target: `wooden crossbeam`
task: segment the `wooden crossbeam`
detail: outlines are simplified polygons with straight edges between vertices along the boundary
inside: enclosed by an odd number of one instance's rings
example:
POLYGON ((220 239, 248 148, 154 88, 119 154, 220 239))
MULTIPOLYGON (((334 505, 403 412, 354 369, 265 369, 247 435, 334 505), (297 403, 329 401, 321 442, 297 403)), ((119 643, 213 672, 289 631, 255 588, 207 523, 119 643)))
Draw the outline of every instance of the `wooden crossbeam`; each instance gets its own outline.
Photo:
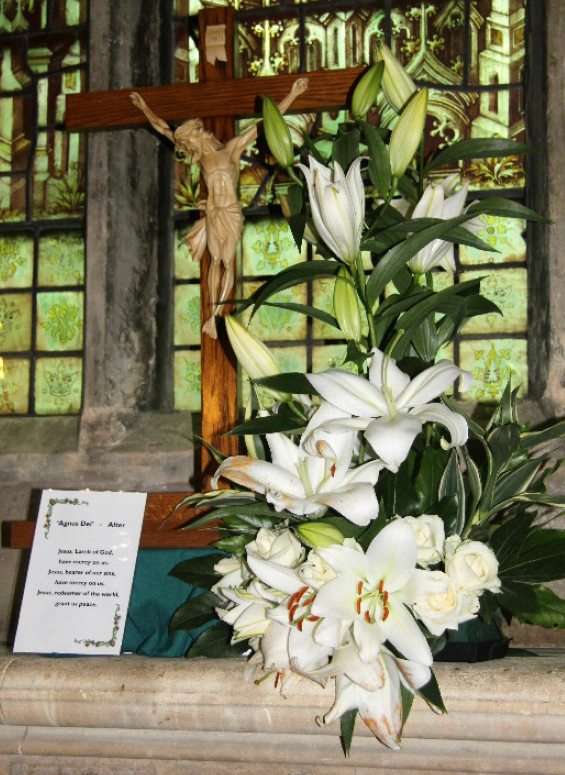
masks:
MULTIPOLYGON (((173 513, 174 508, 190 493, 148 493, 140 543, 140 548, 196 548, 205 547, 220 537, 218 531, 213 527, 202 529, 180 530, 181 526, 198 514, 204 514, 203 510, 197 511, 189 508, 173 513)), ((3 522, 3 545, 15 549, 30 549, 33 542, 39 501, 38 497, 33 497, 30 509, 30 521, 21 521, 3 522)), ((39 495, 39 491, 34 491, 35 496, 39 495)))
MULTIPOLYGON (((301 75, 285 75, 256 78, 229 79, 221 81, 140 88, 135 89, 146 101, 154 112, 166 121, 179 122, 192 118, 227 117, 235 118, 256 115, 259 108, 257 95, 268 95, 278 103, 289 91, 293 82, 305 75, 309 78, 309 90, 295 101, 292 112, 336 109, 344 106, 346 96, 359 76, 364 72, 364 68, 316 71, 301 75)), ((139 126, 147 123, 145 117, 131 102, 129 97, 132 88, 113 91, 89 92, 67 96, 66 124, 68 131, 93 130, 106 130, 139 126)))

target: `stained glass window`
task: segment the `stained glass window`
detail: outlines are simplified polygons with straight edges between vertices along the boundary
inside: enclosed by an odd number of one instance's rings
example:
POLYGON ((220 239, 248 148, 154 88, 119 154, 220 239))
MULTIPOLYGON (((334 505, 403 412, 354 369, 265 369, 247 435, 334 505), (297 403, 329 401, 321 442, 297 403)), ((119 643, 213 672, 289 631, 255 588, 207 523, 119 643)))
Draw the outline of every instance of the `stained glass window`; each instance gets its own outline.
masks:
MULTIPOLYGON (((431 87, 426 132, 429 152, 464 138, 501 137, 524 141, 523 74, 525 60, 525 0, 356 0, 356 2, 315 2, 315 0, 233 0, 237 23, 236 68, 240 77, 343 68, 373 63, 378 42, 386 42, 418 84, 431 87)), ((488 275, 482 291, 502 309, 504 315, 473 319, 446 354, 476 376, 472 390, 462 398, 493 402, 510 375, 527 392, 526 328, 528 328, 525 224, 519 221, 483 216, 484 229, 479 235, 499 251, 488 255, 462 246, 456 250, 457 281, 488 275)), ((284 191, 287 181, 280 173, 274 174, 271 161, 260 146, 249 149, 242 163, 240 191, 247 219, 241 246, 240 291, 250 292, 261 279, 294 261, 314 258, 310 251, 299 255, 284 220, 267 216, 267 208, 277 204, 277 192, 284 191)), ((306 323, 295 315, 270 308, 257 316, 253 329, 273 346, 290 368, 324 369, 343 358, 344 345, 338 341, 334 331, 312 320, 306 323)), ((470 201, 503 191, 504 195, 521 201, 524 198, 525 175, 522 158, 469 160, 459 170, 470 183, 470 201)), ((175 76, 179 81, 198 81, 198 30, 195 17, 199 9, 223 4, 219 0, 175 0, 175 76)), ((328 132, 328 137, 345 115, 344 112, 295 115, 288 118, 299 145, 302 132, 328 132)), ((179 210, 193 209, 198 201, 198 173, 185 164, 177 164, 176 203, 179 210)), ((175 395, 186 394, 186 384, 195 385, 197 345, 185 345, 175 395)), ((295 291, 300 297, 285 300, 314 302, 325 309, 331 309, 333 291, 331 280, 295 291)), ((385 103, 379 104, 380 120, 385 124, 393 119, 392 111, 385 103)), ((187 333, 175 333, 176 348, 187 333)), ((175 399, 178 408, 195 408, 175 399)), ((177 281, 191 284, 177 273, 177 281)))
POLYGON ((85 255, 83 231, 85 196, 85 138, 64 131, 66 96, 86 89, 87 23, 87 0, 0 0, 0 353, 4 361, 4 379, 0 381, 0 415, 44 415, 77 414, 81 409, 85 255))

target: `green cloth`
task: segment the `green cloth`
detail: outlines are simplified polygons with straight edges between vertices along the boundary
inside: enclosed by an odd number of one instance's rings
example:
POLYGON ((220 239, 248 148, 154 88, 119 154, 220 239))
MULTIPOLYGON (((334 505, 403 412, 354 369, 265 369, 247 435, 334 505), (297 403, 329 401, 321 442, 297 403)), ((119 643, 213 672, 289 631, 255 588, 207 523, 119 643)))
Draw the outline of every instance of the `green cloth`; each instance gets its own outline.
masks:
POLYGON ((211 553, 209 549, 140 549, 138 554, 124 634, 122 653, 131 652, 152 657, 183 657, 192 643, 206 627, 191 631, 175 631, 169 635, 168 628, 170 619, 178 607, 202 590, 168 575, 172 568, 182 561, 211 553))

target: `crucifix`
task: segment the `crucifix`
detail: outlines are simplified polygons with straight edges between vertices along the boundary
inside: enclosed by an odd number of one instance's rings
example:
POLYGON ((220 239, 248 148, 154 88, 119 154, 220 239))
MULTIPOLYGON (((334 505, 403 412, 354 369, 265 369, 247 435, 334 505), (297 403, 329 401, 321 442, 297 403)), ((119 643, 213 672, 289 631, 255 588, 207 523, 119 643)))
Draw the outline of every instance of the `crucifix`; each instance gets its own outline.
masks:
MULTIPOLYGON (((294 84, 304 77, 300 75, 286 75, 235 79, 234 56, 235 23, 233 6, 202 9, 199 15, 201 49, 200 54, 200 83, 182 84, 140 88, 135 91, 160 121, 163 135, 169 130, 168 123, 181 124, 189 120, 202 119, 203 130, 211 133, 226 147, 235 136, 235 119, 257 115, 257 95, 268 95, 279 103, 291 93, 294 84), (225 26, 225 61, 211 61, 215 58, 206 54, 207 29, 225 26)), ((225 437, 224 433, 237 424, 237 372, 236 363, 223 326, 218 326, 218 338, 213 338, 203 333, 201 343, 202 381, 202 437, 225 455, 237 455, 237 437, 225 437)), ((67 127, 68 131, 112 130, 147 126, 152 122, 130 99, 132 88, 118 90, 70 95, 67 100, 67 127)), ((210 531, 179 532, 174 529, 188 520, 189 512, 183 511, 167 522, 167 529, 160 530, 163 520, 185 494, 150 493, 140 546, 204 546, 216 538, 210 531)), ((343 108, 347 94, 365 68, 308 72, 308 92, 296 95, 292 110, 305 111, 343 108)), ((201 313, 203 326, 208 320, 212 306, 207 278, 214 262, 207 248, 201 256, 201 313)), ((12 523, 10 546, 22 548, 31 546, 34 524, 30 522, 12 523)), ((214 459, 204 447, 202 453, 200 489, 204 489, 214 469, 214 459)), ((234 298, 233 289, 225 296, 228 302, 234 298)))

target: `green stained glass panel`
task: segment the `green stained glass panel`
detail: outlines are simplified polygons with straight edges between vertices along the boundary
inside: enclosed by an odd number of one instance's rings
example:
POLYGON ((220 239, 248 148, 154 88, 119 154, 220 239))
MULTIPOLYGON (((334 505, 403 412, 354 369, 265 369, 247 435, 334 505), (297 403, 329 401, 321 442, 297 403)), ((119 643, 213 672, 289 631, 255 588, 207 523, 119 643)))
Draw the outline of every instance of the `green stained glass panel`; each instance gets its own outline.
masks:
MULTIPOLYGON (((334 309, 333 300, 335 280, 330 278, 313 281, 312 285, 313 293, 313 306, 318 309, 328 313, 334 316, 334 309)), ((314 318, 312 332, 314 339, 344 339, 341 330, 314 318)))
POLYGON ((26 216, 26 180, 25 175, 0 176, 0 222, 24 221, 26 216))
POLYGON ((10 172, 25 171, 28 165, 33 125, 31 120, 33 115, 33 99, 29 96, 17 96, 0 98, 0 172, 10 172))
POLYGON ((475 248, 464 246, 459 246, 459 257, 462 265, 481 264, 491 264, 495 265, 513 262, 524 262, 526 258, 526 243, 524 237, 526 226, 525 221, 519 219, 503 218, 490 215, 483 215, 479 217, 484 222, 484 227, 481 231, 477 232, 477 236, 496 249, 497 253, 481 251, 475 248))
POLYGON ((200 286, 195 284, 193 285, 180 285, 175 288, 174 315, 174 343, 178 346, 199 344, 201 339, 200 324, 200 286))
MULTIPOLYGON (((0 53, 2 64, 0 71, 0 91, 5 92, 12 92, 17 91, 28 86, 31 79, 25 67, 24 50, 24 40, 16 38, 2 43, 0 53)), ((0 32, 2 32, 2 18, 0 13, 0 32)))
POLYGON ((58 2, 53 4, 51 19, 51 23, 53 27, 74 26, 85 23, 88 15, 88 0, 58 0, 58 2))
MULTIPOLYGON (((306 317, 298 312, 263 305, 251 320, 250 331, 258 337, 261 341, 268 342, 280 340, 301 340, 306 338, 306 317)), ((306 286, 302 284, 285 290, 272 296, 268 301, 275 303, 279 302, 284 303, 307 304, 307 293, 306 286)), ((243 283, 243 296, 247 298, 263 283, 243 283)), ((251 316, 251 309, 245 316, 246 321, 251 316)))
POLYGON ((527 344, 525 339, 487 339, 483 340, 461 341, 460 346, 460 366, 473 374, 474 381, 470 389, 460 397, 464 399, 485 402, 491 402, 499 399, 510 377, 514 386, 520 386, 519 395, 525 395, 527 391, 528 378, 527 355, 527 344))
POLYGON ((371 62, 378 42, 384 40, 386 20, 383 4, 379 2, 372 7, 343 10, 337 13, 330 11, 306 17, 307 42, 305 67, 307 71, 326 69, 339 69, 360 66, 371 62))
POLYGON ((43 78, 37 79, 37 97, 38 101, 37 110, 38 114, 37 119, 38 125, 42 127, 47 126, 61 125, 65 122, 67 97, 85 90, 86 86, 86 70, 77 69, 43 78))
POLYGON ((77 66, 86 62, 86 37, 84 33, 66 33, 33 36, 30 40, 27 58, 30 69, 38 75, 62 68, 77 66))
POLYGON ((77 357, 68 357, 66 358, 40 358, 36 360, 35 375, 35 410, 38 415, 70 415, 79 413, 81 406, 82 380, 82 359, 77 357))
POLYGON ((344 360, 347 348, 345 344, 330 345, 314 347, 312 353, 312 368, 313 372, 321 372, 326 371, 331 368, 347 368, 348 370, 355 371, 355 367, 352 364, 344 365, 344 360))
POLYGON ((40 29, 45 27, 47 23, 47 2, 44 0, 40 3, 35 0, 4 0, 0 6, 0 33, 19 32, 29 29, 40 29))
POLYGON ((243 271, 244 276, 267 275, 275 274, 283 269, 306 259, 306 247, 304 242, 302 256, 298 250, 289 226, 284 218, 273 218, 258 220, 247 220, 244 227, 242 247, 243 271))
POLYGON ((471 24, 471 56, 469 77, 470 83, 479 83, 483 85, 518 83, 522 80, 525 57, 525 0, 478 0, 473 6, 471 24))
POLYGON ((176 351, 174 355, 174 408, 178 411, 186 411, 199 412, 201 409, 201 396, 200 392, 201 384, 201 376, 200 351, 176 351))
POLYGON ((0 289, 23 288, 31 287, 33 280, 33 255, 34 249, 32 237, 25 235, 13 235, 5 234, 0 237, 0 289))
POLYGON ((484 277, 484 271, 464 272, 461 276, 461 282, 480 277, 484 278, 481 282, 481 293, 496 304, 502 310, 502 316, 495 314, 484 315, 473 318, 466 323, 463 334, 525 333, 527 326, 527 273, 525 269, 502 269, 484 277))
POLYGON ((81 350, 83 342, 83 292, 42 292, 37 294, 37 322, 36 339, 37 349, 41 351, 64 351, 81 350))
POLYGON ((201 198, 200 193, 200 170, 198 166, 178 157, 175 163, 175 208, 178 211, 193 210, 198 210, 198 204, 201 198))
POLYGON ((38 285, 43 286, 57 286, 80 285, 84 284, 85 252, 84 240, 81 233, 75 232, 51 232, 40 237, 39 248, 38 285))
POLYGON ((251 76, 274 76, 282 74, 298 72, 300 64, 299 33, 299 21, 297 16, 277 17, 264 18, 240 19, 238 26, 238 49, 237 72, 240 77, 251 76))
POLYGON ((186 241, 186 237, 192 225, 193 224, 184 224, 175 229, 175 243, 174 250, 175 264, 174 262, 175 279, 180 280, 185 280, 198 279, 200 276, 200 261, 193 261, 188 245, 186 241))
POLYGON ((20 352, 29 350, 31 346, 32 294, 9 293, 0 295, 0 354, 4 352, 20 352))
POLYGON ((84 214, 85 194, 84 164, 85 140, 83 135, 58 131, 38 132, 33 172, 33 196, 34 218, 61 218, 80 217, 84 214))
POLYGON ((5 379, 0 381, 0 415, 15 415, 28 413, 29 393, 30 361, 26 359, 4 359, 4 369, 5 379))

